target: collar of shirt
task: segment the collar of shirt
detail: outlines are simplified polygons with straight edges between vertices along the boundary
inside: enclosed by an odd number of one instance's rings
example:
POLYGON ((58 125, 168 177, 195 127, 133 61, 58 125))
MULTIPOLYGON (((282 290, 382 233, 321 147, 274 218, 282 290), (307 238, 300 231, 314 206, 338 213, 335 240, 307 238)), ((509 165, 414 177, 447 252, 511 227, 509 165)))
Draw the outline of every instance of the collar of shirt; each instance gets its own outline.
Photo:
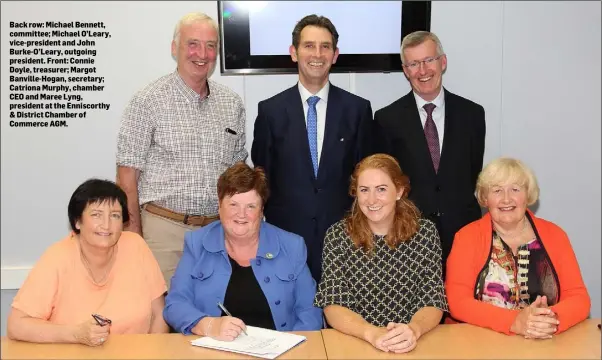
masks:
POLYGON ((201 99, 199 94, 187 85, 180 75, 176 69, 174 72, 175 85, 178 90, 182 93, 189 102, 202 100, 210 97, 211 90, 210 92, 211 85, 211 81, 208 79, 206 80, 207 84, 207 95, 205 98, 201 99))
POLYGON ((301 97, 302 101, 304 105, 307 105, 307 99, 312 96, 317 96, 320 98, 320 102, 323 101, 327 103, 329 91, 330 83, 328 80, 325 85, 322 89, 321 89, 315 94, 313 94, 302 85, 300 81, 298 83, 298 87, 301 97))
POLYGON ((426 114, 426 110, 422 107, 428 103, 432 103, 436 106, 435 111, 437 111, 437 109, 443 108, 445 100, 444 97, 444 91, 443 87, 441 87, 440 92, 437 96, 433 101, 427 101, 422 98, 415 92, 413 92, 418 109, 426 114))

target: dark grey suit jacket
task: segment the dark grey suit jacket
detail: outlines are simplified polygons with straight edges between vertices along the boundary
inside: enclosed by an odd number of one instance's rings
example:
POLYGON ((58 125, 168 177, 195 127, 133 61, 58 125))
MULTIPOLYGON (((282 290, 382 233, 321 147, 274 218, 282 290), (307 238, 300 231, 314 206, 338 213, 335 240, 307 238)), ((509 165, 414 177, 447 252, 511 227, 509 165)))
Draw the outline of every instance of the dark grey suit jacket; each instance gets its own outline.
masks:
POLYGON ((409 197, 418 207, 425 217, 435 221, 439 229, 442 246, 444 266, 456 232, 466 224, 481 218, 481 210, 474 194, 478 175, 482 169, 484 152, 486 126, 484 107, 445 90, 445 117, 444 134, 439 169, 436 174, 433 166, 414 96, 411 92, 393 103, 375 113, 375 120, 379 134, 379 151, 390 154, 398 160, 403 171, 410 178, 411 186, 409 197))

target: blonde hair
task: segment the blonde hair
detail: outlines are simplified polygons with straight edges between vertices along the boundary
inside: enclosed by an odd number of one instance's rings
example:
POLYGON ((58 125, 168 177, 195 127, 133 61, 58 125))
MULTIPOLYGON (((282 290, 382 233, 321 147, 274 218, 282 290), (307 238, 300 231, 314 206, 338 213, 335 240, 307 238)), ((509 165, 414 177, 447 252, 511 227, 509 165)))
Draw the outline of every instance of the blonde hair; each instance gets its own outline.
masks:
POLYGON ((217 34, 217 43, 219 47, 219 29, 217 24, 213 18, 204 13, 198 12, 193 12, 185 15, 180 19, 176 25, 173 36, 173 40, 176 44, 176 46, 179 46, 179 40, 181 28, 183 26, 187 26, 196 23, 202 23, 204 22, 210 24, 215 30, 217 34))
POLYGON ((405 58, 404 53, 405 49, 417 46, 429 40, 433 41, 436 45, 437 51, 437 56, 444 54, 443 48, 441 43, 438 37, 434 33, 426 31, 415 31, 405 36, 402 41, 400 54, 402 63, 405 63, 405 58))
POLYGON ((420 214, 419 210, 408 197, 411 188, 408 176, 403 173, 398 162, 394 157, 384 154, 375 154, 365 158, 357 164, 351 178, 349 194, 355 198, 349 215, 345 217, 346 230, 353 242, 356 248, 362 248, 365 252, 370 253, 374 246, 374 236, 371 229, 368 224, 368 219, 358 206, 357 195, 358 178, 365 170, 374 169, 378 169, 384 172, 391 180, 394 184, 397 191, 404 189, 401 199, 396 201, 394 222, 392 227, 389 231, 385 238, 385 242, 390 248, 394 248, 402 242, 410 239, 418 231, 420 214))
POLYGON ((477 199, 480 205, 484 207, 490 187, 509 183, 516 184, 526 189, 527 195, 527 205, 529 206, 535 203, 538 199, 540 190, 534 173, 523 163, 518 159, 502 157, 494 160, 487 165, 480 173, 477 182, 476 189, 477 199))

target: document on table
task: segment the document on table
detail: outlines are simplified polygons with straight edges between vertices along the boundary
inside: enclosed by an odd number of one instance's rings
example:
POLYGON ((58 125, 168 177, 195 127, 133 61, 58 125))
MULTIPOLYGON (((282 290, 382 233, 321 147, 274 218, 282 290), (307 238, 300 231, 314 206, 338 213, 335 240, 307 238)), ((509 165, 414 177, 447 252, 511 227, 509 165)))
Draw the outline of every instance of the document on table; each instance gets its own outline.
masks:
POLYGON ((209 337, 202 337, 191 341, 191 345, 244 354, 267 359, 274 359, 300 343, 306 340, 305 336, 288 333, 280 332, 262 328, 247 326, 246 330, 248 335, 242 333, 233 341, 221 341, 213 339, 209 337))

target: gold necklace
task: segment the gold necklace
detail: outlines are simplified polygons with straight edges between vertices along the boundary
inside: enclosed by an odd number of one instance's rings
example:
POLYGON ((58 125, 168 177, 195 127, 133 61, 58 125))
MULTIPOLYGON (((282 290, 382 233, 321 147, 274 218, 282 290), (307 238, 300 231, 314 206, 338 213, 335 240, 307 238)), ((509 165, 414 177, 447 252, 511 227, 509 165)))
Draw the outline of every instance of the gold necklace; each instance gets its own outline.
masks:
POLYGON ((112 267, 113 260, 115 256, 115 248, 112 249, 111 257, 108 264, 103 276, 100 280, 96 280, 90 266, 89 262, 87 258, 83 252, 83 250, 80 243, 80 255, 82 259, 82 261, 92 280, 95 285, 101 285, 106 279, 112 267))

